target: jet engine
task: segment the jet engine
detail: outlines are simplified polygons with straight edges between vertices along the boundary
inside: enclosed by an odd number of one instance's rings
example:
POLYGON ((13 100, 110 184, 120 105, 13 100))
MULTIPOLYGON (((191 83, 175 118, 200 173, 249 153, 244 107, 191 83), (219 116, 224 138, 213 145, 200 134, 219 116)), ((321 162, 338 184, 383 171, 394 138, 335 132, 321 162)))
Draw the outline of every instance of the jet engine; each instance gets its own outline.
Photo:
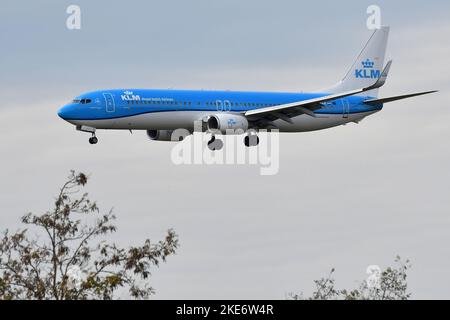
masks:
POLYGON ((147 130, 146 132, 149 139, 159 141, 171 141, 172 134, 173 130, 147 130))
POLYGON ((238 114, 228 113, 220 113, 209 116, 207 123, 207 129, 210 131, 219 131, 222 133, 229 133, 231 132, 226 130, 232 130, 234 131, 236 130, 243 131, 239 133, 244 133, 248 128, 248 123, 247 119, 243 116, 238 114))
POLYGON ((158 130, 152 129, 154 130, 147 130, 146 133, 150 140, 161 141, 171 141, 176 142, 181 141, 186 137, 191 134, 188 130, 183 129, 171 130, 158 130), (176 140, 171 140, 174 139, 176 140))

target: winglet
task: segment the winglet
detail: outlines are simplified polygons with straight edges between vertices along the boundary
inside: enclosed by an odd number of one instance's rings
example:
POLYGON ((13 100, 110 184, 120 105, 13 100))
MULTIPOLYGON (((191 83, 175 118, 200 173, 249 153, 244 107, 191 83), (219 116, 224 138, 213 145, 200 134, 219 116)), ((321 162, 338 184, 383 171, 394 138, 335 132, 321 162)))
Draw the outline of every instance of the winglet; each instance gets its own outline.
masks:
POLYGON ((392 60, 390 60, 386 65, 377 81, 371 86, 367 88, 366 89, 365 91, 376 89, 381 87, 385 84, 387 77, 389 73, 390 68, 392 64, 392 60))

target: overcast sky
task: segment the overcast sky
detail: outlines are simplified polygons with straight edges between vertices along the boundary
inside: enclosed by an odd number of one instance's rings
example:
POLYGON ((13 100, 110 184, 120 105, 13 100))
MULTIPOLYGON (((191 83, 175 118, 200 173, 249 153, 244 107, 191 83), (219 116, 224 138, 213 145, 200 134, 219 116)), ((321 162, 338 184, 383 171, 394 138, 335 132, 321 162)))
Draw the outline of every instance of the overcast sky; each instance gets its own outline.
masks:
POLYGON ((91 173, 88 190, 104 210, 114 207, 119 227, 116 239, 123 245, 137 244, 147 236, 158 241, 171 226, 179 233, 181 246, 177 254, 155 271, 151 281, 157 292, 154 298, 234 298, 283 299, 289 291, 311 293, 314 279, 324 276, 335 266, 338 287, 353 287, 365 277, 368 265, 390 266, 397 254, 412 261, 409 283, 415 298, 450 298, 450 148, 450 41, 449 1, 377 1, 382 10, 383 24, 392 26, 387 57, 394 60, 390 76, 380 95, 385 96, 438 88, 441 93, 386 105, 383 111, 361 122, 319 132, 282 135, 280 149, 280 172, 274 176, 260 176, 257 166, 175 166, 170 159, 172 144, 148 141, 144 132, 98 132, 99 145, 88 145, 88 134, 78 132, 56 116, 57 109, 82 92, 115 87, 297 91, 307 91, 331 85, 343 76, 372 32, 366 29, 366 8, 374 1, 315 1, 308 4, 297 1, 30 1, 2 1, 0 12, 0 138, 2 165, 0 176, 0 229, 19 227, 18 218, 28 211, 41 212, 49 208, 58 188, 71 169, 91 173), (66 7, 76 3, 82 8, 82 30, 66 30, 66 7))

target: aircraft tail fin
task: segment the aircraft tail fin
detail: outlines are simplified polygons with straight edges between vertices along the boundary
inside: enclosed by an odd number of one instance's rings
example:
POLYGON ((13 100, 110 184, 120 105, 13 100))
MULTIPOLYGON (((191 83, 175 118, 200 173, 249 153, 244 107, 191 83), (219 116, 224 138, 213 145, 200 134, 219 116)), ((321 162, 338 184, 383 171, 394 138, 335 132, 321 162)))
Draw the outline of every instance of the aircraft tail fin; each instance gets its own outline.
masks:
MULTIPOLYGON (((327 90, 327 92, 336 93, 343 92, 360 88, 366 87, 373 83, 373 81, 380 77, 384 64, 386 50, 389 31, 389 27, 385 26, 374 31, 374 32, 343 79, 333 87, 327 90)), ((376 97, 378 96, 378 88, 364 93, 365 95, 376 97)))

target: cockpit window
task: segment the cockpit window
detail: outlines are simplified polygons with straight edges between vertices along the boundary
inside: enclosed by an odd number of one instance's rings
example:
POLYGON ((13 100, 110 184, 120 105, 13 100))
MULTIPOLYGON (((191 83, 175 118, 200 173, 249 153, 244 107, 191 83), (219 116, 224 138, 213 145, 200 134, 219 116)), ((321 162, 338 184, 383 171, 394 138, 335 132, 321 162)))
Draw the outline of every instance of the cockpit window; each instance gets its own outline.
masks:
POLYGON ((71 102, 74 103, 80 103, 80 99, 75 99, 71 102))
POLYGON ((83 104, 87 104, 92 102, 92 100, 90 99, 81 99, 80 103, 83 104))

